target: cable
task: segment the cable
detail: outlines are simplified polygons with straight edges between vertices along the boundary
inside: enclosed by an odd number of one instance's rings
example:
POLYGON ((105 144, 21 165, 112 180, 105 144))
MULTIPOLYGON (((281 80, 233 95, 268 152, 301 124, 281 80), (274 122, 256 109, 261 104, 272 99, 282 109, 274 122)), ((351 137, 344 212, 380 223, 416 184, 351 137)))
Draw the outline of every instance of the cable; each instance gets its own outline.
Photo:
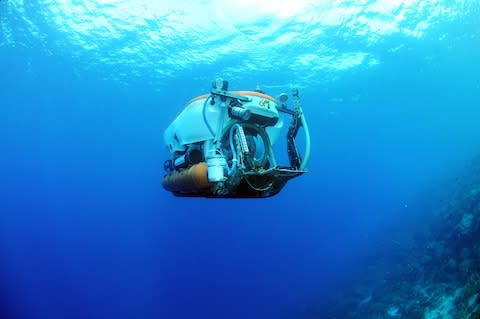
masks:
POLYGON ((206 125, 210 133, 214 136, 215 136, 215 134, 206 117, 206 108, 208 101, 212 99, 212 95, 209 95, 205 100, 204 105, 203 103, 202 113, 204 122, 206 125))
POLYGON ((302 110, 301 111, 301 119, 305 134, 305 152, 303 160, 300 166, 300 170, 305 170, 310 157, 311 143, 309 128, 302 110))
POLYGON ((238 162, 237 155, 235 148, 235 145, 233 139, 233 133, 239 124, 235 124, 230 128, 229 137, 229 141, 232 153, 232 168, 228 167, 228 175, 230 176, 235 172, 237 165, 238 162))

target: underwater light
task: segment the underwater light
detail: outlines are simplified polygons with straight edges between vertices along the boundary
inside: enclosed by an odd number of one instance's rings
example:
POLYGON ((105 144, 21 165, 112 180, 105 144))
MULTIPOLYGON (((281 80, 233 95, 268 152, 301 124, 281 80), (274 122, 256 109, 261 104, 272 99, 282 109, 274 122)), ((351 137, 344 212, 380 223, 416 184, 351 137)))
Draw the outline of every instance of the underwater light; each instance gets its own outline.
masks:
POLYGON ((164 139, 171 156, 164 164, 166 172, 163 181, 163 187, 177 196, 230 197, 268 197, 277 194, 289 180, 304 173, 310 154, 310 136, 297 89, 292 89, 293 109, 286 106, 288 95, 284 93, 280 95, 280 107, 274 98, 259 91, 228 91, 228 82, 220 78, 213 82, 211 92, 190 101, 185 108, 165 130, 164 139), (290 165, 286 166, 279 166, 274 155, 273 147, 277 141, 284 124, 285 115, 292 116, 287 135, 287 147, 290 165), (305 151, 302 158, 294 140, 302 126, 306 135, 305 151))

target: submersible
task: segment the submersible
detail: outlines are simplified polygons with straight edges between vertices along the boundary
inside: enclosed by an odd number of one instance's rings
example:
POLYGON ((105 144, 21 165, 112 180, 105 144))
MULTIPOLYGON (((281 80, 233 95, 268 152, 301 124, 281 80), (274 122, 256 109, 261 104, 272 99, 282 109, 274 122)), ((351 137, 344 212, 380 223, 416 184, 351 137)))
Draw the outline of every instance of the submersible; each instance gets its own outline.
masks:
POLYGON ((269 197, 279 193, 289 180, 305 173, 310 154, 310 134, 300 101, 298 88, 292 88, 291 93, 293 107, 287 107, 288 94, 282 93, 277 99, 257 89, 252 91, 228 91, 228 82, 222 79, 218 79, 213 82, 210 93, 192 99, 165 130, 164 139, 171 157, 164 162, 165 175, 161 185, 176 196, 190 196, 239 198, 246 197, 269 197), (273 148, 280 138, 287 116, 290 120, 286 136, 286 141, 289 163, 285 166, 278 165, 273 148), (304 151, 300 152, 297 147, 296 138, 301 127, 305 133, 304 151))

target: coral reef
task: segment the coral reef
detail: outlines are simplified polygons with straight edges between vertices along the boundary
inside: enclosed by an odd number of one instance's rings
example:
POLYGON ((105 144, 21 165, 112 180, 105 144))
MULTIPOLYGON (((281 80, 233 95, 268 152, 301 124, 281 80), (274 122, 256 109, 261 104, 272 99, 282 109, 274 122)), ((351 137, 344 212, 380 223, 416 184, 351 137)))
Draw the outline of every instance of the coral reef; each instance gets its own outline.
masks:
POLYGON ((411 221, 393 231, 391 243, 385 245, 383 252, 376 251, 375 256, 357 278, 352 279, 349 286, 342 287, 341 298, 329 301, 330 315, 323 314, 321 318, 358 318, 367 319, 371 318, 446 319, 480 319, 480 156, 474 158, 464 172, 451 183, 442 187, 443 198, 434 204, 422 205, 429 210, 419 210, 417 215, 410 216, 412 219, 421 214, 426 215, 419 227, 410 230, 411 221), (368 303, 360 305, 353 300, 363 300, 358 291, 371 291, 371 297, 368 303))

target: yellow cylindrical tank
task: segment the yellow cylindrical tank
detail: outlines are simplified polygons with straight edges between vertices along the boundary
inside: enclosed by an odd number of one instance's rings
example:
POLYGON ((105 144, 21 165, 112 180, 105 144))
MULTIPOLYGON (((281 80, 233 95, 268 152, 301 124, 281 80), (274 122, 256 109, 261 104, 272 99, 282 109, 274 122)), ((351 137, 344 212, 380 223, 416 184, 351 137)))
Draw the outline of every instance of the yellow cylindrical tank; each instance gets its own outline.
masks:
POLYGON ((165 189, 172 192, 180 192, 184 193, 193 192, 197 192, 206 190, 213 185, 208 181, 208 168, 207 163, 203 162, 193 165, 190 167, 179 172, 175 172, 164 177, 162 184, 165 189))

